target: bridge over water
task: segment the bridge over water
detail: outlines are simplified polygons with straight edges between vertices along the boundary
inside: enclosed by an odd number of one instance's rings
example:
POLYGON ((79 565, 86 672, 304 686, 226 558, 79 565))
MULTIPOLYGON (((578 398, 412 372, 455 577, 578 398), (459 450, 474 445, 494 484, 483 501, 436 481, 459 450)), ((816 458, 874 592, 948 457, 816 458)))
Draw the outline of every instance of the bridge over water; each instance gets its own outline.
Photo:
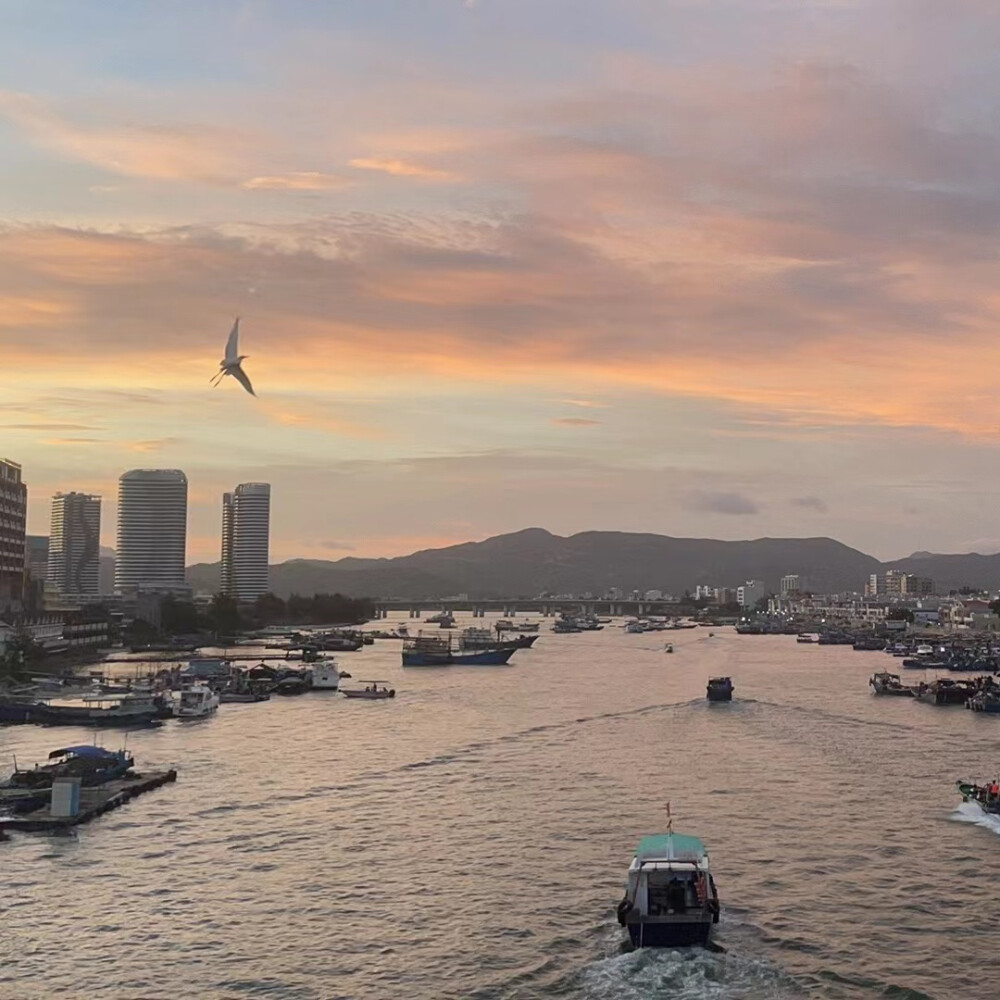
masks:
POLYGON ((605 616, 638 616, 649 615, 669 617, 683 617, 691 614, 691 608, 671 601, 552 598, 525 599, 519 598, 502 598, 487 600, 455 598, 442 600, 384 599, 375 601, 375 618, 386 618, 392 613, 406 612, 410 618, 420 618, 426 613, 436 614, 443 611, 472 613, 474 617, 483 617, 487 613, 498 613, 508 618, 531 614, 547 617, 562 613, 605 616))

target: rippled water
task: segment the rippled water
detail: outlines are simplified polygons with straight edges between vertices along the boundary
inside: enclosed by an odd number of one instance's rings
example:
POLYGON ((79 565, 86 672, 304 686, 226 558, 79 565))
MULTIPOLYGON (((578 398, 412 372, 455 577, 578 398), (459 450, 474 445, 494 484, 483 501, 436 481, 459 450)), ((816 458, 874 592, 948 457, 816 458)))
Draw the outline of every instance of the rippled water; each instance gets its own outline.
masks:
MULTIPOLYGON (((216 717, 129 735, 139 768, 178 767, 180 779, 62 838, 20 834, 0 847, 0 998, 267 998, 571 998, 982 997, 994 994, 990 966, 1000 944, 1000 825, 976 823, 967 810, 956 810, 955 778, 992 775, 1000 765, 1000 718, 869 695, 866 678, 889 658, 842 647, 801 647, 790 637, 739 637, 727 630, 632 636, 610 627, 599 633, 543 636, 505 668, 401 669, 397 642, 383 641, 340 660, 358 678, 384 678, 397 688, 396 700, 370 704, 321 693, 251 705, 224 705, 216 717), (679 830, 701 835, 708 845, 724 909, 718 939, 728 952, 624 952, 614 910, 638 836, 661 830, 668 798, 679 830), (704 699, 705 679, 718 671, 734 676, 737 702, 710 706, 704 699)), ((0 728, 0 759, 39 760, 52 748, 90 737, 76 729, 0 728)))

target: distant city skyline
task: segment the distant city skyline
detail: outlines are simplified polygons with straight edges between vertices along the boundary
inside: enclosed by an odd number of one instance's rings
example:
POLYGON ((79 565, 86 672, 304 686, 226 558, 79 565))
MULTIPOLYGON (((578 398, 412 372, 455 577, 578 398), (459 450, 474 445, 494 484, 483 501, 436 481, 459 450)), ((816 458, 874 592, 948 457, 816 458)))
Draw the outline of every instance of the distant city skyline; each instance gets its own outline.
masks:
POLYGON ((47 531, 48 497, 66 487, 106 497, 103 542, 112 547, 117 474, 136 464, 184 468, 190 477, 188 559, 218 559, 218 496, 240 480, 275 484, 271 558, 393 555, 539 525, 565 535, 589 529, 648 531, 688 537, 830 536, 887 560, 914 551, 998 551, 1000 306, 995 248, 1000 144, 989 86, 1000 38, 996 4, 958 0, 777 0, 773 2, 434 0, 423 3, 52 4, 17 4, 0 38, 5 90, 0 90, 0 447, 28 469, 30 531, 47 531), (234 315, 240 315, 258 399, 232 384, 208 386, 234 315))

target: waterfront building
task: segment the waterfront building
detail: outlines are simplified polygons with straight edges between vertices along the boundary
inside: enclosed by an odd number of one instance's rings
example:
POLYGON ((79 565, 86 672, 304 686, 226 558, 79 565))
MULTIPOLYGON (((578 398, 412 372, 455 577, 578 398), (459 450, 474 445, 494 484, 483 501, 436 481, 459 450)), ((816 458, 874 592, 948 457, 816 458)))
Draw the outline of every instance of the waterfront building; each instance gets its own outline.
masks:
POLYGON ((881 577, 876 574, 871 574, 865 588, 865 596, 890 596, 894 597, 911 596, 925 596, 934 594, 935 590, 934 580, 897 570, 889 570, 881 577))
POLYGON ((806 591, 806 589, 803 579, 799 574, 787 574, 781 578, 780 585, 780 594, 782 598, 796 596, 806 591))
POLYGON ((119 592, 143 590, 186 591, 185 568, 188 482, 185 474, 179 470, 136 469, 126 472, 119 478, 117 546, 115 569, 115 589, 119 592))
POLYGON ((10 609, 19 610, 22 602, 25 575, 27 486, 23 483, 21 465, 7 459, 0 459, 0 611, 10 609))
POLYGON ((90 598, 99 596, 101 497, 78 492, 56 493, 52 500, 50 530, 48 545, 47 591, 60 597, 71 595, 83 598, 90 598))
POLYGON ((220 591, 241 601, 252 601, 269 591, 269 549, 270 485, 265 483, 244 483, 223 495, 221 571, 220 591))
POLYGON ((746 582, 741 586, 737 588, 737 603, 743 608, 753 609, 759 600, 767 596, 767 588, 763 582, 755 580, 751 580, 746 582))

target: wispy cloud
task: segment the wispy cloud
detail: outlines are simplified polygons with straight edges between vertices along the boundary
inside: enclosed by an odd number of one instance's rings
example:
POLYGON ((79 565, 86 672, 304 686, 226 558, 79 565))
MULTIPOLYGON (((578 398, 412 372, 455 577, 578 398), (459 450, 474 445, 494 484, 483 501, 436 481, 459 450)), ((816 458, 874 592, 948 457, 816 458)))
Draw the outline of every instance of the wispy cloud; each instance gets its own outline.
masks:
POLYGON ((829 509, 827 504, 822 498, 814 496, 804 496, 791 499, 791 503, 795 506, 801 509, 811 510, 820 513, 826 513, 829 509))
POLYGON ((555 425, 569 427, 587 427, 599 425, 601 421, 586 418, 576 417, 561 417, 557 418, 553 418, 550 422, 555 425))
POLYGON ((316 172, 293 172, 277 175, 253 177, 243 182, 242 187, 248 190, 289 191, 320 191, 339 190, 351 186, 354 182, 350 179, 336 174, 316 172))
POLYGON ((450 171, 426 166, 410 161, 395 158, 375 157, 352 158, 348 165, 360 170, 381 172, 394 176, 436 181, 456 181, 461 179, 459 175, 450 171))
POLYGON ((52 104, 32 95, 0 90, 0 114, 39 144, 117 174, 163 180, 192 180, 216 183, 229 183, 237 176, 240 162, 245 159, 250 140, 246 134, 224 126, 185 124, 136 124, 121 120, 107 122, 72 120, 58 111, 52 104))
POLYGON ((693 491, 684 497, 683 504, 687 509, 709 513, 717 513, 729 515, 753 515, 759 512, 759 505, 753 500, 740 493, 734 492, 719 492, 693 491))

